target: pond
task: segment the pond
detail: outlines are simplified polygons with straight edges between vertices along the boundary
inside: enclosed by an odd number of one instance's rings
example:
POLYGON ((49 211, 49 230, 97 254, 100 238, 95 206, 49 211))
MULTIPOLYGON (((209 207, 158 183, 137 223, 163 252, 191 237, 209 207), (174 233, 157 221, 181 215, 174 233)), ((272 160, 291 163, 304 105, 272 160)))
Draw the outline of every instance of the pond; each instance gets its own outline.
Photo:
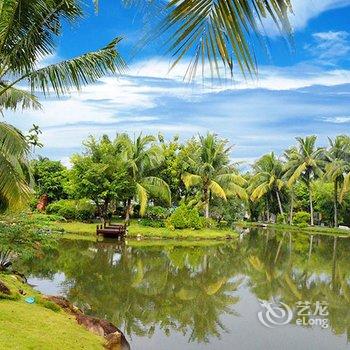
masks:
POLYGON ((128 241, 121 245, 113 243, 61 240, 59 247, 59 252, 39 260, 27 262, 21 269, 31 276, 29 282, 44 293, 64 295, 88 314, 110 320, 124 332, 133 350, 143 350, 216 349, 220 350, 247 349, 349 349, 350 318, 350 238, 299 234, 264 230, 253 230, 241 234, 239 239, 229 242, 128 241))

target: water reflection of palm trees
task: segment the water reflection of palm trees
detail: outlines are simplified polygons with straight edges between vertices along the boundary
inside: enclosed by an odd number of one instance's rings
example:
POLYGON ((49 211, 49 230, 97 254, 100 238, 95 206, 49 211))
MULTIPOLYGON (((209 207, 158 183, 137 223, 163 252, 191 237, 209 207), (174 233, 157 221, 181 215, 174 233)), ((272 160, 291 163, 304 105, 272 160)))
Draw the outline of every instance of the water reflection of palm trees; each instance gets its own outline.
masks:
MULTIPOLYGON (((190 341, 205 342, 212 337, 220 337, 222 332, 229 331, 221 321, 224 314, 235 314, 234 306, 239 300, 236 291, 242 285, 259 299, 278 299, 293 307, 297 301, 327 301, 329 305, 329 321, 332 331, 336 334, 350 334, 350 270, 349 239, 315 236, 311 239, 306 235, 274 232, 252 231, 243 240, 223 245, 204 246, 199 244, 138 246, 120 246, 108 244, 81 242, 62 242, 59 255, 52 259, 47 259, 36 265, 35 275, 40 275, 39 265, 43 275, 49 276, 54 271, 64 272, 66 277, 65 285, 69 299, 77 304, 88 313, 107 318, 123 329, 128 335, 151 336, 158 327, 166 334, 176 331, 186 335, 190 341)), ((33 271, 34 266, 28 265, 29 270, 33 271)))

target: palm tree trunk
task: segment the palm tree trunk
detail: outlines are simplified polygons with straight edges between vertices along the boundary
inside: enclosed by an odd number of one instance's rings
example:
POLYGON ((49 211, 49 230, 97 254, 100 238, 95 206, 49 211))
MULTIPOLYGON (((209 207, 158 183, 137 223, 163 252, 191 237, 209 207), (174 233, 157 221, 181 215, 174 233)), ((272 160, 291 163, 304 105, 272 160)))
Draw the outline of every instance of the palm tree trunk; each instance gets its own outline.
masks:
POLYGON ((205 218, 208 219, 209 217, 209 193, 208 188, 204 188, 204 195, 205 211, 205 218))
POLYGON ((132 207, 131 203, 131 199, 130 197, 127 201, 126 210, 125 217, 125 221, 129 226, 130 219, 131 207, 132 207))
POLYGON ((334 182, 334 227, 338 227, 338 182, 336 179, 334 182))
POLYGON ((292 225, 293 220, 294 204, 294 193, 292 189, 291 194, 291 198, 290 209, 289 220, 289 224, 292 225))
POLYGON ((283 219, 283 223, 286 224, 285 219, 284 213, 280 197, 279 192, 280 191, 276 190, 276 195, 279 207, 280 213, 282 215, 283 219))
POLYGON ((265 221, 269 222, 270 218, 270 213, 268 200, 266 200, 266 210, 267 220, 265 221))
POLYGON ((311 223, 310 221, 312 227, 313 225, 314 227, 314 216, 313 201, 312 192, 310 183, 308 184, 309 196, 309 203, 310 209, 311 223))

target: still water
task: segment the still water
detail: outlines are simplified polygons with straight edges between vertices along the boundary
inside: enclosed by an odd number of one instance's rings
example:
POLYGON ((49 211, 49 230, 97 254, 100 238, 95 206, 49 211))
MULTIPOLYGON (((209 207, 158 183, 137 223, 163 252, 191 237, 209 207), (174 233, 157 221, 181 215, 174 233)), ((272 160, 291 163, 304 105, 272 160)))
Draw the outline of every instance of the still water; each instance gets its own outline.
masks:
POLYGON ((146 242, 129 241, 124 244, 78 241, 60 241, 59 253, 33 261, 20 268, 32 277, 28 281, 43 293, 64 295, 88 314, 110 320, 124 332, 133 350, 173 350, 292 349, 349 349, 350 323, 350 239, 313 235, 293 234, 263 230, 252 230, 234 241, 221 243, 185 242, 146 242), (279 305, 265 303, 266 309, 260 304, 264 301, 275 302, 279 305))

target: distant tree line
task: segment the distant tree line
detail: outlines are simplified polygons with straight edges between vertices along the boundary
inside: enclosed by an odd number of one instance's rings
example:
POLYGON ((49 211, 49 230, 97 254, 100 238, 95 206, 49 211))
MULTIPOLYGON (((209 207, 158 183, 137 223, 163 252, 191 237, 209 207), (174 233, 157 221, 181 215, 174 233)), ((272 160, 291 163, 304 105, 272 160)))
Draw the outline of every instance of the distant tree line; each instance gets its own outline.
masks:
POLYGON ((227 140, 219 138, 216 134, 207 134, 194 137, 182 143, 177 136, 167 142, 161 134, 156 136, 139 134, 136 138, 125 134, 118 134, 113 140, 105 135, 98 139, 91 136, 84 142, 84 153, 71 156, 72 167, 68 169, 59 162, 43 158, 32 161, 31 167, 36 184, 36 198, 46 194, 50 203, 64 199, 87 199, 95 204, 98 216, 104 219, 117 211, 129 221, 131 215, 145 216, 148 205, 174 208, 184 203, 187 207, 195 208, 206 218, 233 221, 245 218, 253 220, 269 221, 273 218, 280 223, 292 224, 296 214, 306 212, 309 224, 314 225, 315 221, 336 227, 340 224, 350 224, 350 136, 341 135, 329 140, 329 147, 317 147, 315 135, 296 139, 296 145, 288 149, 280 156, 271 153, 264 155, 254 163, 249 171, 243 172, 231 160, 231 148, 227 140))

